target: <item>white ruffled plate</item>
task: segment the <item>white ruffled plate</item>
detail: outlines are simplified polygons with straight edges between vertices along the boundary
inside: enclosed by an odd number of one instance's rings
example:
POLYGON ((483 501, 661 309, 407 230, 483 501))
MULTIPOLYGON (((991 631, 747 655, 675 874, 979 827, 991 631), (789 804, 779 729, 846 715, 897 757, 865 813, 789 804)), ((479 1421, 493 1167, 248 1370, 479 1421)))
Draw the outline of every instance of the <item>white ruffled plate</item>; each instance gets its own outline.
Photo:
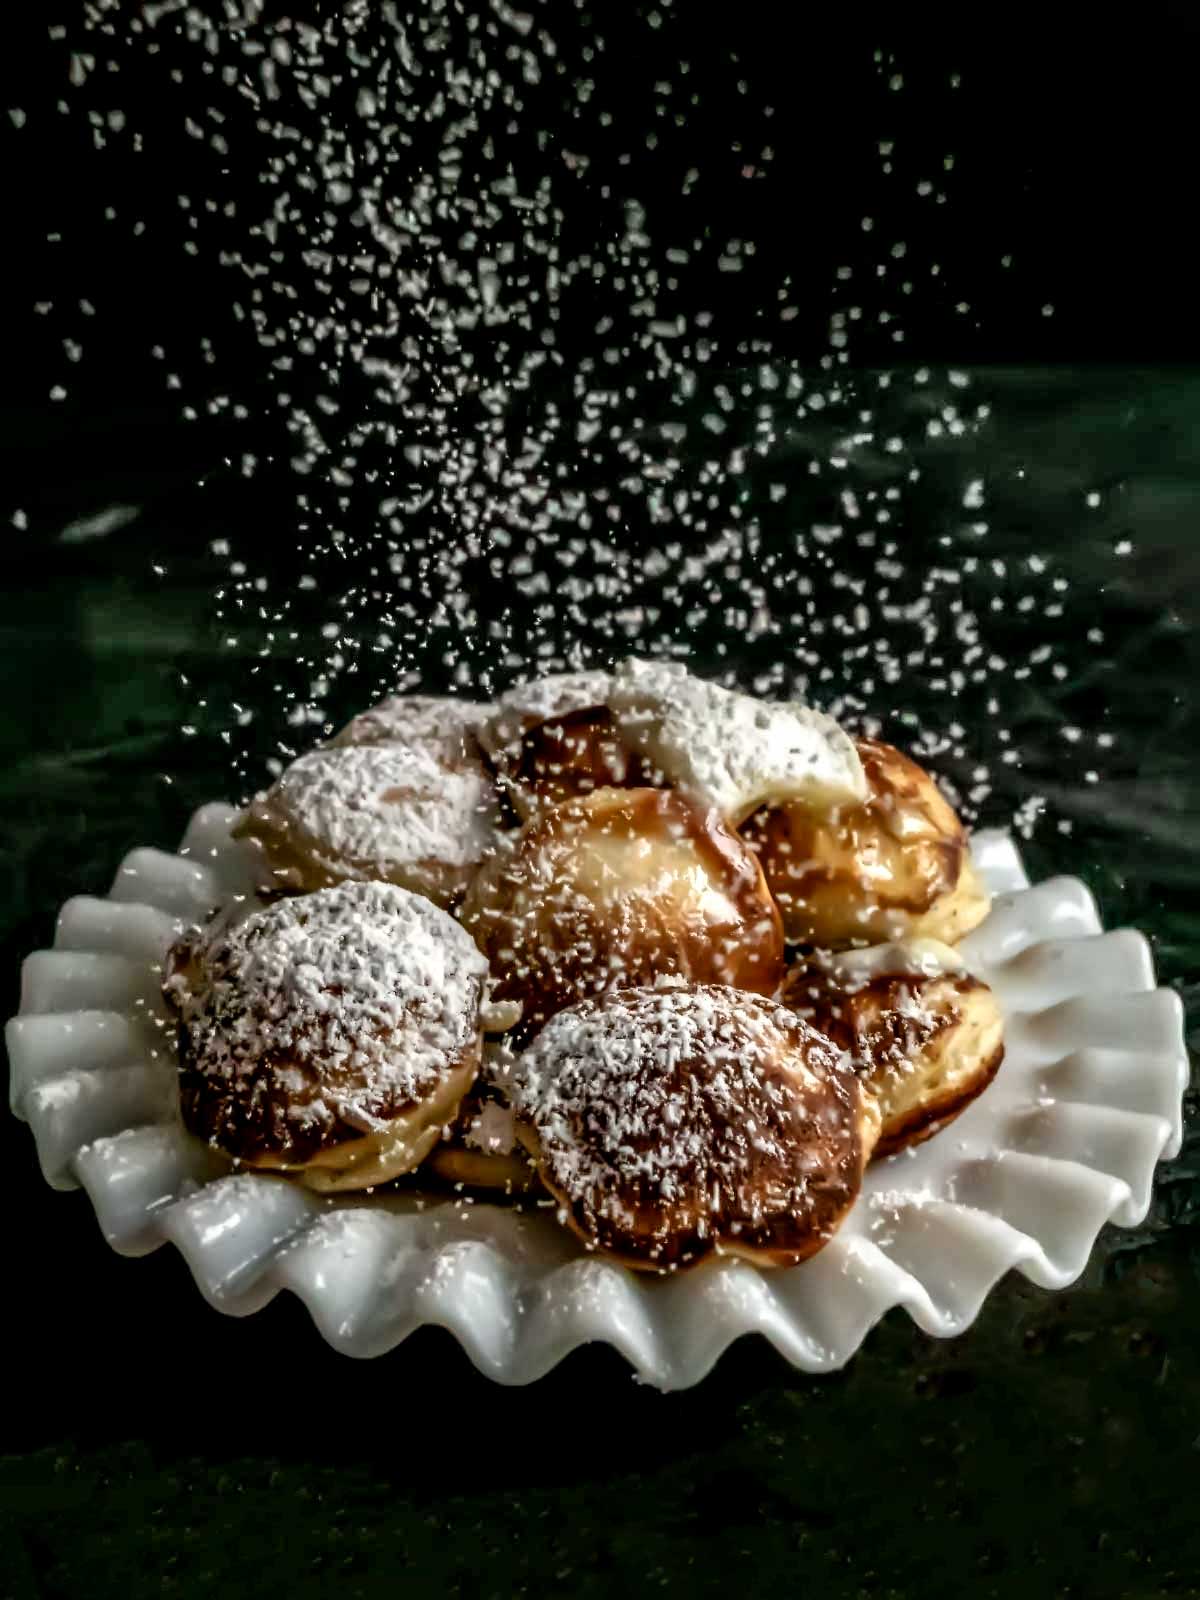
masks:
POLYGON ((586 1341, 606 1341, 623 1352, 642 1379, 667 1390, 697 1383, 738 1335, 760 1331, 797 1367, 814 1373, 840 1368, 887 1309, 901 1304, 927 1333, 947 1337, 969 1326, 992 1285, 1013 1266, 1043 1288, 1063 1288, 1079 1275, 1105 1222, 1132 1227, 1146 1215, 1156 1162, 1179 1151, 1187 1063, 1178 996, 1156 988, 1147 941, 1132 929, 1103 933, 1088 889, 1066 876, 1031 887, 1008 837, 985 832, 974 839, 974 861, 997 898, 989 918, 963 945, 969 964, 994 987, 1006 1012, 1006 1059, 994 1083, 945 1134, 870 1170, 860 1200, 832 1244, 799 1268, 768 1273, 729 1259, 659 1281, 585 1255, 546 1212, 521 1215, 498 1206, 379 1196, 321 1198, 276 1177, 232 1172, 178 1122, 172 1042, 163 1027, 157 966, 177 931, 250 884, 248 861, 228 834, 234 811, 214 804, 195 814, 178 856, 141 848, 125 858, 108 899, 73 898, 60 913, 53 948, 26 959, 19 1016, 7 1025, 13 1111, 31 1124, 46 1181, 57 1188, 85 1187, 107 1240, 122 1254, 142 1254, 170 1241, 184 1254, 202 1293, 217 1309, 239 1316, 261 1308, 282 1288, 299 1294, 328 1343, 354 1357, 382 1355, 425 1322, 449 1328, 481 1371, 504 1384, 529 1383, 586 1341))

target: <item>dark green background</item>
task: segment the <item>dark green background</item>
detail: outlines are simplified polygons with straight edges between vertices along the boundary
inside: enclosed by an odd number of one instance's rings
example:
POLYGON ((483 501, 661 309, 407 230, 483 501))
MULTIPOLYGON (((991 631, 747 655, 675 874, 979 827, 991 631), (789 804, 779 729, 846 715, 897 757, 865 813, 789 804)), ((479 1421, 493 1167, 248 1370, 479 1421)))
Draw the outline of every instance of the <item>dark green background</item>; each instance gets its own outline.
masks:
MULTIPOLYGON (((581 1351, 532 1389, 490 1387, 443 1334, 424 1331, 386 1359, 361 1366, 333 1356, 289 1299, 242 1323, 207 1308, 172 1251, 124 1262, 103 1245, 86 1200, 43 1187, 25 1128, 0 1123, 9 1187, 4 1238, 8 1379, 0 1409, 0 1596, 88 1597, 187 1594, 762 1594, 1149 1597, 1200 1594, 1200 1544, 1193 1489, 1200 1466, 1200 1176, 1194 1139, 1163 1175, 1146 1225, 1105 1235, 1081 1283, 1057 1296, 1006 1280, 966 1336, 938 1345, 895 1313, 839 1377, 796 1376, 760 1341, 742 1342, 697 1390, 665 1398, 637 1386, 610 1351, 581 1351)), ((880 100, 858 43, 748 5, 708 44, 690 39, 718 99, 735 42, 760 96, 791 97, 773 188, 741 227, 812 278, 777 369, 810 371, 825 347, 827 271, 865 208, 877 137, 901 135, 919 153, 953 147, 969 178, 933 242, 979 299, 979 317, 956 320, 931 301, 919 307, 887 415, 923 476, 905 499, 900 529, 910 570, 963 555, 962 484, 987 479, 989 531, 979 553, 1009 564, 969 585, 1015 661, 1049 641, 1067 675, 1004 676, 961 705, 966 753, 943 768, 954 779, 985 761, 998 781, 983 818, 1002 821, 1030 791, 1047 796, 1049 814, 1025 849, 1031 873, 1078 872, 1097 892, 1107 923, 1142 926, 1197 1029, 1200 394, 1191 258, 1180 245, 1178 214, 1191 192, 1194 25, 1183 10, 1143 8, 1116 33, 1095 22, 1059 40, 1012 19, 895 42, 918 87, 899 110, 880 100), (993 406, 987 428, 959 440, 925 438, 928 410, 948 397, 946 363, 970 369, 969 399, 993 406), (1030 553, 1069 581, 1061 617, 1016 610, 1030 553), (1060 735, 1068 723, 1117 735, 1110 753, 1076 752, 1060 735), (1012 729, 1022 764, 997 764, 996 722, 1012 729), (1003 283, 991 263, 1010 248, 1024 271, 1003 283), (959 66, 970 94, 951 104, 944 81, 959 66), (928 387, 912 378, 920 360, 938 367, 928 387)), ((227 315, 227 285, 182 258, 170 201, 195 150, 163 125, 147 166, 124 173, 56 112, 66 43, 48 49, 37 17, 12 47, 30 120, 12 146, 13 212, 23 229, 0 445, 3 502, 27 515, 7 533, 0 627, 0 1013, 15 1009, 19 958, 51 939, 56 908, 72 892, 105 893, 121 855, 134 844, 175 845, 193 806, 236 789, 236 766, 255 774, 281 734, 284 705, 246 677, 260 636, 245 626, 236 651, 222 646, 213 597, 227 565, 209 549, 218 536, 284 587, 296 561, 283 472, 246 481, 221 466, 233 447, 272 450, 267 422, 180 424, 147 348, 200 325, 217 337, 217 369, 183 368, 189 394, 217 385, 251 397, 266 379, 227 315), (66 405, 48 404, 69 322, 30 315, 34 300, 89 295, 99 311, 66 405), (137 241, 101 225, 104 200, 132 191, 157 225, 137 241), (117 503, 141 508, 128 527, 81 541, 68 524, 117 503), (227 746, 229 699, 252 702, 259 720, 227 746)), ((767 554, 827 509, 805 465, 828 450, 843 417, 792 437, 782 506, 749 482, 767 554)), ((946 720, 927 675, 916 670, 887 711, 946 720)), ((716 616, 689 641, 698 664, 718 665, 724 639, 716 616)), ((294 611, 298 651, 321 651, 317 607, 294 611)), ((852 383, 874 395, 881 349, 858 350, 852 383)), ((722 124, 711 116, 686 133, 718 162, 722 124)), ((753 303, 723 308, 730 364, 753 303)), ((366 675, 337 685, 331 716, 362 700, 366 675)), ((625 59, 613 102, 656 64, 625 59)), ((620 466, 596 455, 585 469, 604 488, 620 466)), ((735 204, 718 173, 708 207, 735 204)), ((360 581, 353 559, 328 584, 360 581)))
MULTIPOLYGON (((129 1263, 106 1250, 85 1200, 43 1188, 25 1129, 3 1124, 13 1212, 6 1243, 10 1365, 0 1495, 11 1594, 260 1593, 265 1583, 312 1594, 337 1577, 348 1594, 384 1592, 393 1581, 421 1594, 686 1590, 717 1594, 734 1584, 842 1594, 1194 1594, 1200 1552, 1190 1488, 1200 1459, 1195 1147, 1165 1171, 1151 1220, 1135 1233, 1108 1232, 1080 1286, 1055 1296, 1006 1280, 967 1336, 935 1345, 894 1313, 842 1376, 816 1381, 796 1376, 760 1341, 742 1342, 698 1390, 664 1398, 636 1386, 611 1352, 580 1352, 531 1390, 501 1392, 473 1374, 447 1336, 425 1331, 386 1359, 359 1367, 325 1349, 298 1304, 281 1300, 248 1323, 222 1319, 204 1304, 172 1251, 129 1263)), ((89 546, 61 546, 10 588, 2 644, 12 714, 3 727, 4 1011, 14 1007, 19 956, 50 939, 55 908, 70 892, 105 892, 119 857, 136 841, 172 846, 192 805, 228 791, 228 753, 217 734, 180 737, 190 703, 177 678, 236 684, 240 666, 217 651, 205 624, 211 527, 174 509, 170 582, 147 571, 164 530, 146 520, 89 546)), ((1069 837, 1044 827, 1025 849, 1033 872, 1078 871, 1098 891, 1109 923, 1136 922, 1154 937, 1163 976, 1195 1001, 1196 637, 1184 586, 1159 581, 1196 563, 1181 497, 1200 498, 1197 384, 1167 373, 1120 372, 1077 379, 979 373, 976 380, 1049 472, 1057 440, 1097 449, 1160 519, 1142 515, 1140 555, 1112 596, 1079 580, 1077 601, 1111 621, 1113 648, 1094 664, 1123 765, 1100 785, 1063 792, 1053 811, 1075 823, 1069 837), (1170 438, 1172 493, 1151 458, 1158 435, 1170 438)), ((1026 731, 1032 766, 1054 759, 1053 719, 1069 716, 1088 684, 1068 683, 1026 731)), ((1007 421, 998 421, 988 450, 1002 456, 1007 421)))

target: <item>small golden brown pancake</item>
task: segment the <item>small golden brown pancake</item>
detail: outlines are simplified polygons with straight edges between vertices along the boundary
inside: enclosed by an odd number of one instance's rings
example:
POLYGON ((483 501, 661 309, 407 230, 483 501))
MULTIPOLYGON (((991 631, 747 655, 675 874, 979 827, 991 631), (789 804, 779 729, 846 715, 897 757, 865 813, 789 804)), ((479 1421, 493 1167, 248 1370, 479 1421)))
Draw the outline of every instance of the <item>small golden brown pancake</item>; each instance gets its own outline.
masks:
POLYGON ((344 881, 384 881, 408 888, 446 907, 461 896, 496 837, 497 803, 493 782, 476 753, 451 760, 435 742, 425 746, 378 743, 315 749, 291 764, 271 789, 256 798, 233 834, 255 841, 263 853, 266 884, 294 892, 306 892, 344 881))
POLYGON ((163 993, 177 1015, 181 1105, 187 1129, 245 1164, 298 1173, 310 1187, 328 1190, 370 1187, 410 1170, 432 1149, 477 1075, 481 1052, 479 1012, 487 965, 461 925, 426 899, 392 885, 351 883, 283 900, 238 922, 189 936, 170 955, 163 993))
POLYGON ((757 853, 769 885, 778 902, 789 941, 831 948, 923 935, 955 941, 981 921, 989 909, 988 895, 970 868, 964 826, 927 772, 892 746, 869 738, 856 742, 870 791, 867 802, 820 812, 798 801, 763 808, 744 825, 742 835, 757 853))
POLYGON ((902 943, 814 958, 790 973, 781 1000, 847 1051, 866 1091, 878 1104, 882 1129, 874 1153, 879 1158, 920 1142, 947 1125, 988 1086, 1003 1060, 1003 1024, 999 1007, 989 987, 966 972, 956 952, 932 939, 916 939, 902 943))
POLYGON ((705 813, 679 795, 658 789, 602 789, 558 806, 531 821, 478 875, 460 913, 492 965, 495 998, 521 1001, 524 1037, 564 1006, 604 988, 653 982, 659 975, 675 975, 699 982, 717 982, 770 994, 783 975, 783 942, 779 919, 754 856, 714 813, 705 813))
POLYGON ((665 1271, 691 1265, 715 1251, 742 1256, 764 1266, 792 1265, 815 1253, 835 1232, 855 1200, 878 1121, 843 1053, 787 1009, 764 997, 713 985, 612 990, 557 1014, 513 1067, 512 1086, 519 1133, 536 1160, 543 1183, 560 1203, 562 1220, 590 1247, 640 1270, 665 1271))

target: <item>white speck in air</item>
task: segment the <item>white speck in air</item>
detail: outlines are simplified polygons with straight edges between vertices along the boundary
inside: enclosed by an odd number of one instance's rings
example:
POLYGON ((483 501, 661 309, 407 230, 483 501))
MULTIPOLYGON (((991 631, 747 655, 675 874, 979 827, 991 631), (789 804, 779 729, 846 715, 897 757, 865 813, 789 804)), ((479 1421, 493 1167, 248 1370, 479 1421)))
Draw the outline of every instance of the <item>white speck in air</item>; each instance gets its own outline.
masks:
MULTIPOLYGON (((890 204, 852 215, 819 302, 793 257, 773 247, 758 200, 791 184, 777 115, 733 60, 722 77, 693 70, 681 7, 622 22, 618 83, 606 12, 432 0, 414 12, 389 0, 339 0, 310 24, 251 0, 83 1, 83 22, 58 31, 71 61, 68 111, 103 148, 94 161, 133 157, 156 136, 146 105, 171 102, 189 163, 169 206, 182 253, 225 287, 232 326, 258 355, 258 381, 233 380, 223 359, 229 331, 198 326, 192 349, 161 336, 152 347, 167 404, 182 418, 224 429, 219 480, 262 489, 297 563, 289 582, 268 575, 250 537, 209 537, 215 631, 238 670, 226 703, 196 687, 188 725, 226 738, 234 788, 252 789, 311 733, 390 691, 426 686, 486 697, 521 675, 601 664, 629 651, 680 658, 767 696, 808 695, 855 727, 873 727, 931 762, 968 815, 1033 827, 1047 807, 1004 776, 1049 704, 1061 728, 1055 760, 1087 747, 1067 686, 1094 654, 1051 623, 1071 604, 1051 556, 1021 541, 1038 483, 988 375, 928 360, 924 328, 939 326, 950 349, 988 316, 982 285, 959 283, 914 225, 967 187, 966 163, 886 137, 869 147, 890 204), (727 130, 739 209, 712 209, 716 176, 691 135, 707 118, 727 130), (158 86, 158 98, 114 94, 126 72, 158 86), (257 176, 253 197, 227 182, 232 167, 257 176)), ((88 366, 102 302, 37 303, 62 324, 51 398, 67 399, 66 376, 88 366)), ((100 203, 113 229, 139 236, 161 225, 149 194, 136 218, 100 203)), ((889 91, 913 96, 915 78, 881 51, 873 69, 889 91)), ((999 237, 988 246, 1009 294, 1020 278, 999 237)), ((960 102, 956 72, 941 81, 949 143, 960 102)))

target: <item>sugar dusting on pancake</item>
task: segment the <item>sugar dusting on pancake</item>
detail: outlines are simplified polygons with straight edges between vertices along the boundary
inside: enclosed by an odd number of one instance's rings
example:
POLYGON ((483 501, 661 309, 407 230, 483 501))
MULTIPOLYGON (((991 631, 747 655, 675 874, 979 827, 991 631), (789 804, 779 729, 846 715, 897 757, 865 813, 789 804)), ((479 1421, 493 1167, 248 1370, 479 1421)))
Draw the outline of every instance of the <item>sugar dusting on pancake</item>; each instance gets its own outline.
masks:
POLYGON ((872 1130, 853 1074, 838 1048, 774 1001, 721 986, 668 985, 613 991, 559 1013, 512 1067, 510 1093, 537 1155, 543 1180, 564 1206, 565 1218, 587 1243, 638 1266, 667 1269, 688 1264, 718 1247, 770 1264, 797 1261, 821 1247, 840 1222, 856 1194, 872 1130))
POLYGON ((490 780, 479 764, 451 765, 432 747, 372 744, 313 750, 290 765, 273 787, 253 803, 239 831, 259 840, 279 875, 305 889, 349 879, 394 881, 446 903, 462 890, 496 836, 495 794, 490 780))
POLYGON ((432 746, 449 762, 466 760, 471 752, 475 730, 495 709, 487 703, 442 696, 396 695, 387 697, 355 716, 330 742, 335 746, 387 743, 411 746, 432 746))
POLYGON ((180 1017, 182 1090, 185 1118, 192 1129, 239 1156, 269 1153, 299 1160, 341 1137, 378 1130, 437 1089, 478 1045, 478 1010, 488 966, 463 928, 429 901, 394 885, 349 883, 269 906, 207 942, 202 932, 174 953, 165 993, 180 1017))

